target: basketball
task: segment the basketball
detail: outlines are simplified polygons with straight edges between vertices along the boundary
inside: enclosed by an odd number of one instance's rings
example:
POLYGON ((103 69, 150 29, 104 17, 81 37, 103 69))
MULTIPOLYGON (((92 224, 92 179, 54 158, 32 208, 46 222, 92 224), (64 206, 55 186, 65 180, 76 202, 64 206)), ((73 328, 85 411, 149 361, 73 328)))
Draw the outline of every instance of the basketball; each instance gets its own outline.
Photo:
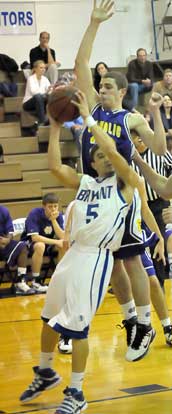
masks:
POLYGON ((50 95, 49 94, 48 103, 48 110, 50 114, 50 115, 54 120, 63 124, 64 122, 73 120, 80 116, 80 114, 78 109, 72 102, 71 104, 71 100, 77 100, 75 93, 77 92, 77 88, 73 87, 74 86, 61 85, 54 89, 50 95))

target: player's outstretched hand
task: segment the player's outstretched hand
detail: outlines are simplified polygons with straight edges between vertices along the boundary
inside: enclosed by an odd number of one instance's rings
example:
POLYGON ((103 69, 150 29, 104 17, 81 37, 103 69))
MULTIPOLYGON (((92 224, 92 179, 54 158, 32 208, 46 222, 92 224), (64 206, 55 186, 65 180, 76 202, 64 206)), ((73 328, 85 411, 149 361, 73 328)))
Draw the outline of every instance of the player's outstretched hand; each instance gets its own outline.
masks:
POLYGON ((90 115, 90 114, 87 100, 85 95, 82 91, 78 90, 75 94, 76 98, 76 100, 74 100, 70 101, 79 109, 80 114, 84 120, 85 119, 90 115))
POLYGON ((159 93, 155 92, 153 92, 149 101, 149 109, 151 113, 152 111, 152 114, 155 110, 159 109, 163 102, 163 98, 159 93))
POLYGON ((113 11, 114 1, 108 0, 103 0, 101 1, 99 7, 97 4, 97 0, 94 0, 93 6, 93 10, 91 16, 91 21, 98 23, 100 23, 107 20, 111 18, 114 13, 113 11))

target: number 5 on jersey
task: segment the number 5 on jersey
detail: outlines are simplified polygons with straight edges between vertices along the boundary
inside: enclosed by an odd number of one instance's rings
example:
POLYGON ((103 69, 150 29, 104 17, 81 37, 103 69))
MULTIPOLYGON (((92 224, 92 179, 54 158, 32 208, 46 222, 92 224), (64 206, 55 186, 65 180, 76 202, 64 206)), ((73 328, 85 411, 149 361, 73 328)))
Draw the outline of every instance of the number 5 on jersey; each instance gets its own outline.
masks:
POLYGON ((95 210, 98 210, 99 206, 99 204, 88 204, 86 215, 86 224, 90 223, 91 221, 92 220, 96 218, 97 218, 98 214, 99 213, 95 210))

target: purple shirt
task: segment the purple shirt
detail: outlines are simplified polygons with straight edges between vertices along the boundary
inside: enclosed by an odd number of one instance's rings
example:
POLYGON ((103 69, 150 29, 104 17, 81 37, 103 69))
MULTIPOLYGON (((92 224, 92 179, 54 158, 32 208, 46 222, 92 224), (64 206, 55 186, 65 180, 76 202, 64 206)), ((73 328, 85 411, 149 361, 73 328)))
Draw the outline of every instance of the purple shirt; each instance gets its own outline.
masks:
MULTIPOLYGON (((27 218, 25 224, 25 230, 23 234, 22 239, 28 239, 30 235, 38 234, 45 237, 53 239, 55 235, 55 233, 51 220, 48 219, 45 214, 44 208, 36 208, 32 209, 27 218)), ((59 213, 59 215, 56 220, 60 227, 63 229, 63 217, 62 213, 59 213)))
POLYGON ((11 217, 7 208, 3 206, 0 206, 0 236, 4 236, 10 233, 13 233, 14 231, 13 225, 11 217))

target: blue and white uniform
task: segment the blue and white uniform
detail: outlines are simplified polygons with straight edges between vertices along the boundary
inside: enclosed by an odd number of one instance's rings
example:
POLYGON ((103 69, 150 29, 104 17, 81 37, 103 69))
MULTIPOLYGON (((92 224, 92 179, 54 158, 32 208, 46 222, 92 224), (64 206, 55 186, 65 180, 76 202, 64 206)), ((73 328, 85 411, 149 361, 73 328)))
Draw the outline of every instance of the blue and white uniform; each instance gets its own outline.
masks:
POLYGON ((71 238, 74 242, 58 265, 50 282, 42 315, 44 319, 49 320, 49 325, 58 332, 63 334, 72 338, 83 338, 87 337, 89 325, 96 311, 100 305, 103 299, 110 280, 113 264, 113 258, 112 251, 119 249, 123 235, 125 226, 125 220, 129 207, 118 188, 115 175, 100 179, 95 179, 86 175, 81 178, 81 182, 73 208, 72 215, 71 238))

